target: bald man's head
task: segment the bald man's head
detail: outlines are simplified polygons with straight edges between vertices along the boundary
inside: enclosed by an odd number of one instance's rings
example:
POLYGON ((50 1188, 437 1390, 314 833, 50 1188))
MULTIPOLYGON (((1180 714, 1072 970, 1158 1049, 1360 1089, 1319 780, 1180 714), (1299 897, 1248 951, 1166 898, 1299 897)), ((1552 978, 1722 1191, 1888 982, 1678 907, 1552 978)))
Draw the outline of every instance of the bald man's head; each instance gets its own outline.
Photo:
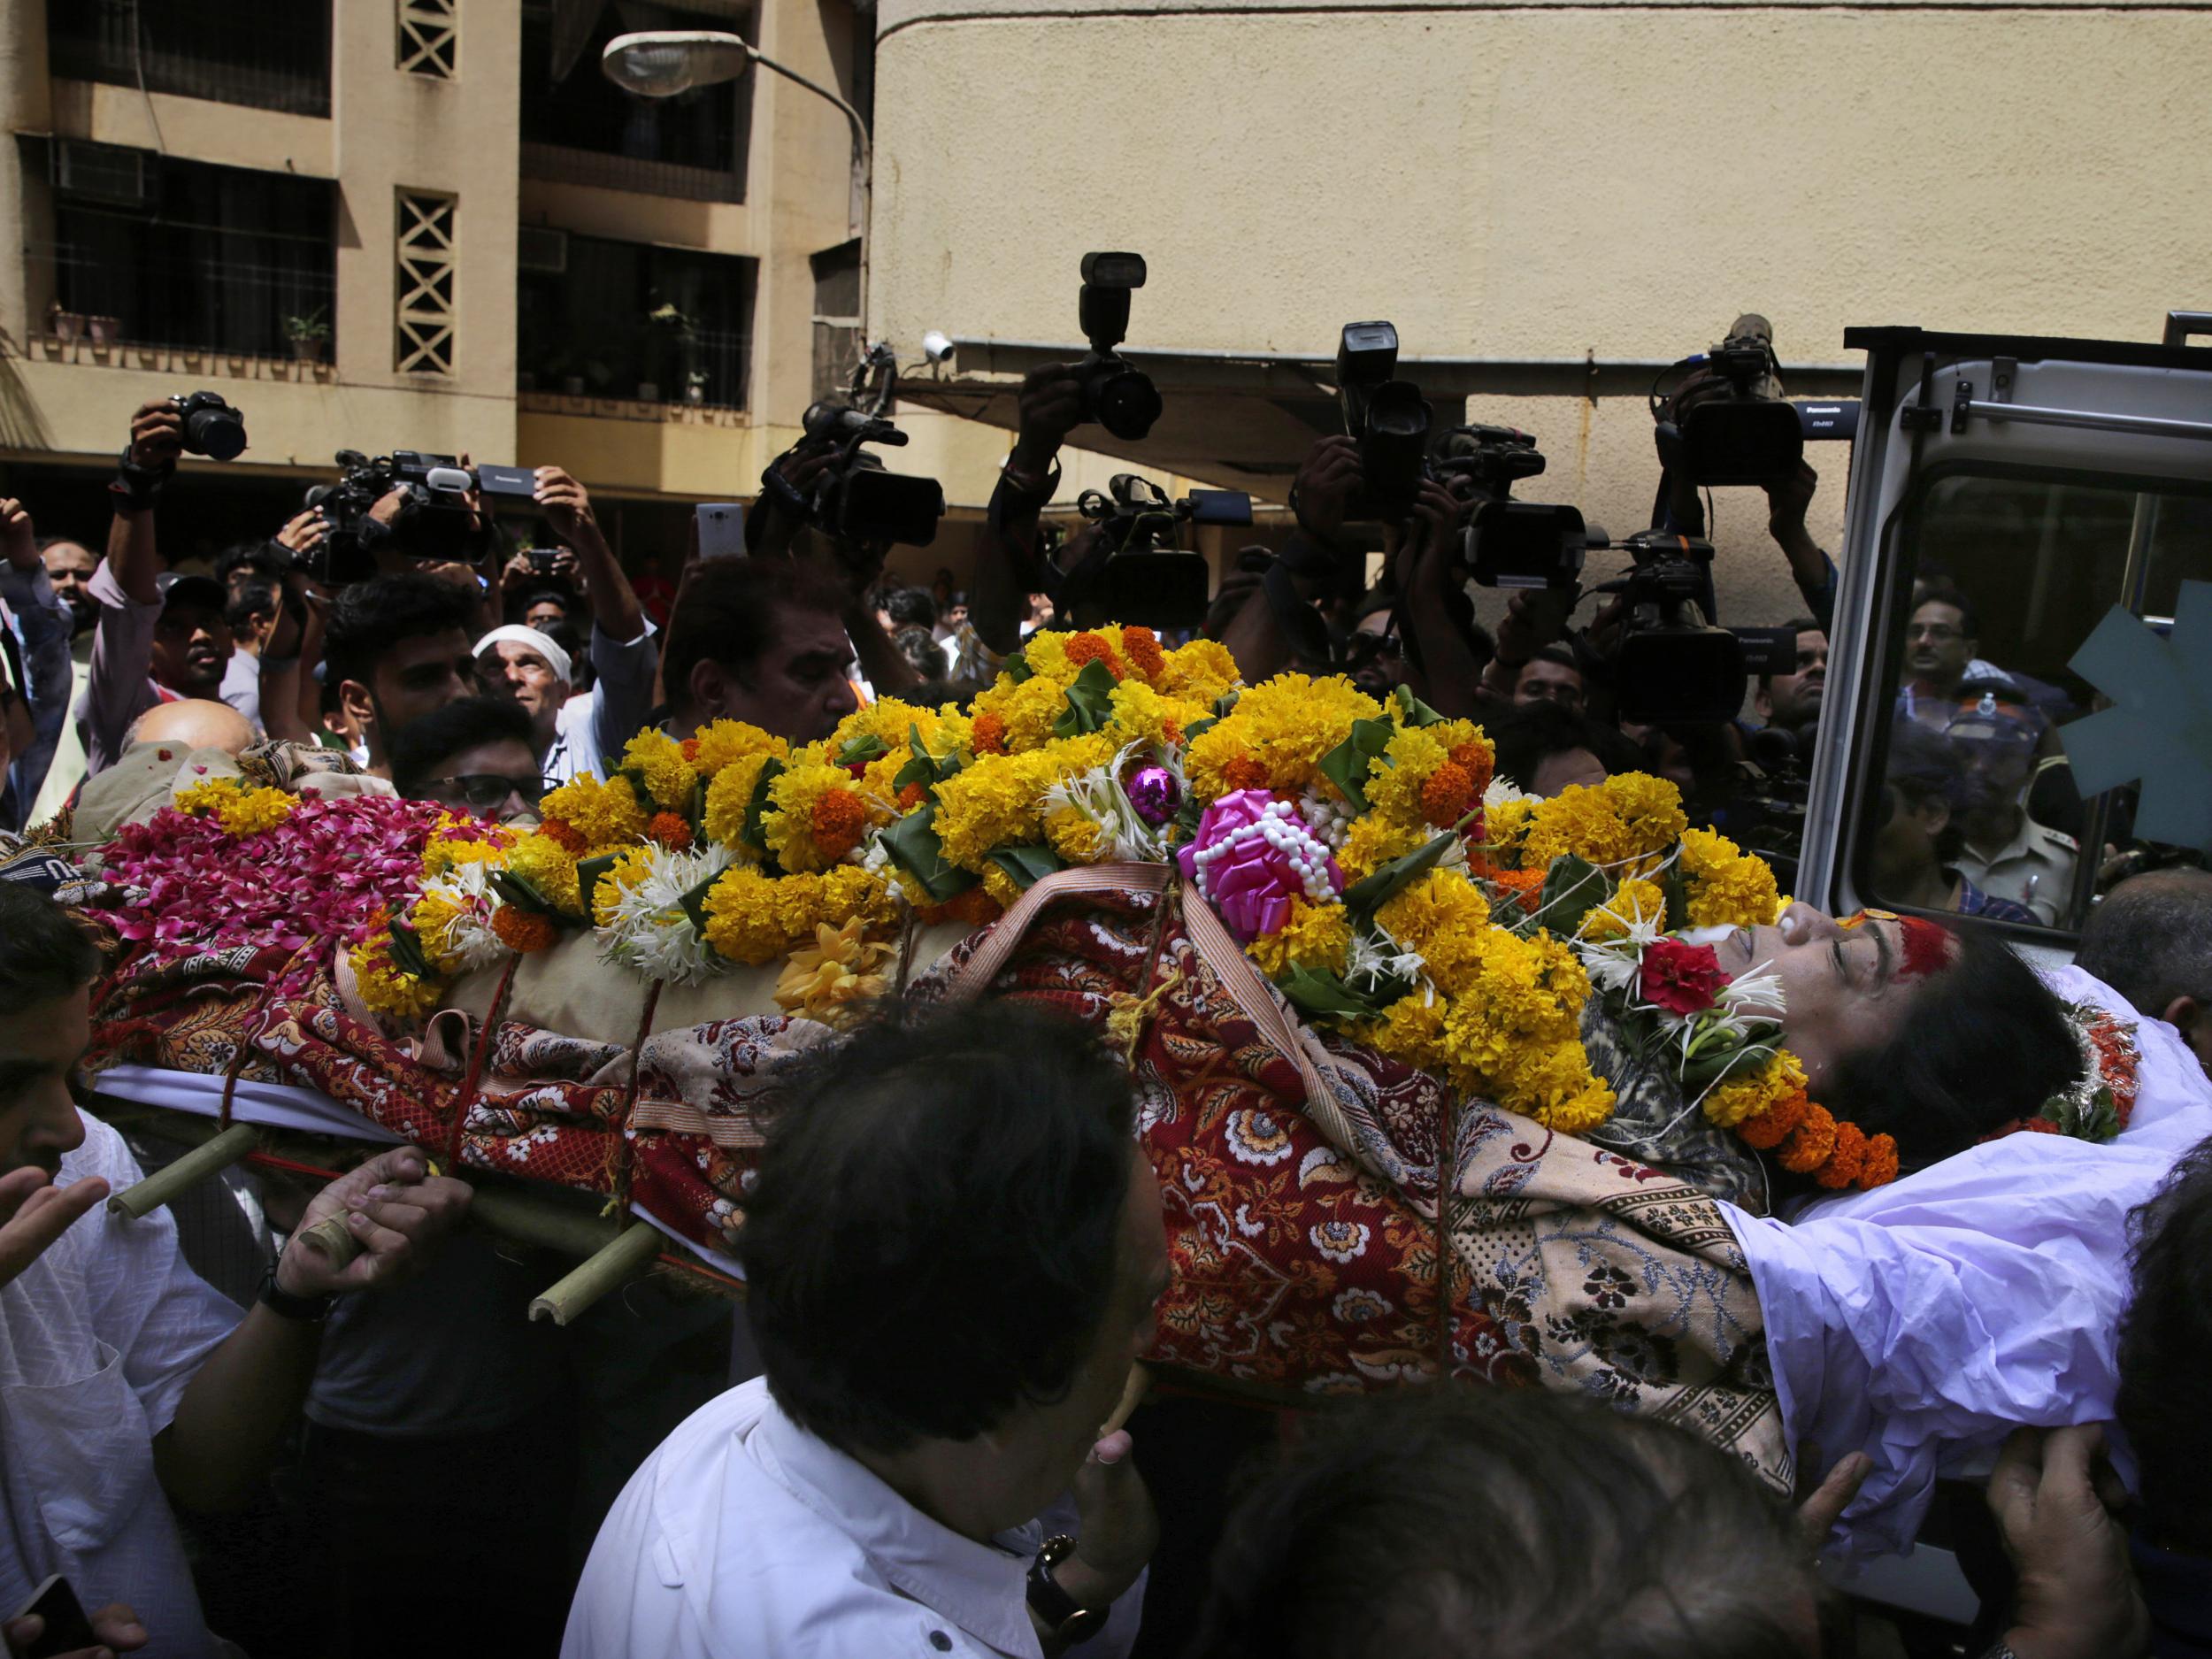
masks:
POLYGON ((2100 902, 2084 931, 2075 964, 2119 992, 2139 1013, 2172 1023, 2212 1072, 2212 872, 2192 867, 2150 872, 2122 882, 2100 902))
POLYGON ((242 714, 220 701, 188 699, 159 704, 144 713, 132 727, 128 739, 133 744, 157 741, 173 744, 185 749, 217 749, 235 756, 257 741, 252 726, 242 714))

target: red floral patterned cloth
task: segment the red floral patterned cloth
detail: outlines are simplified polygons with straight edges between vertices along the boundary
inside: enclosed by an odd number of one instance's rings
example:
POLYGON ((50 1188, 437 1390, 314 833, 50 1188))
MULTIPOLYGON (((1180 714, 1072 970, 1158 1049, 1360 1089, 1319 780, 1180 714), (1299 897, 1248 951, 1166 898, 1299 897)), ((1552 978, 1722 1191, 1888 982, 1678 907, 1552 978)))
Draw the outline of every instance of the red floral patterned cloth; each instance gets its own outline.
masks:
MULTIPOLYGON (((1153 1360, 1192 1373, 1286 1394, 1351 1392, 1440 1374, 1569 1389, 1692 1424, 1786 1489, 1791 1475, 1750 1274, 1715 1203, 1668 1176, 1478 1102, 1455 1102, 1433 1078, 1348 1044, 1327 1046, 1247 985, 1232 996, 1169 898, 1128 890, 1071 893, 1041 908, 1014 948, 973 962, 990 933, 968 940, 914 988, 923 1001, 972 992, 962 971, 996 964, 988 989, 1043 1004, 1101 1030, 1133 1031, 1141 1135, 1162 1185, 1175 1271, 1153 1360)), ((638 1051, 503 1022, 485 1051, 478 1094, 456 1127, 473 1036, 458 1013, 440 1014, 417 1056, 347 1010, 326 979, 309 996, 265 1002, 284 953, 229 952, 120 979, 99 1001, 96 1043, 104 1057, 221 1074, 245 1044, 244 1075, 310 1085, 406 1138, 477 1167, 629 1197, 676 1231, 710 1248, 726 1244, 741 1223, 744 1184, 787 1066, 832 1033, 780 1016, 729 1019, 652 1034, 638 1051)))

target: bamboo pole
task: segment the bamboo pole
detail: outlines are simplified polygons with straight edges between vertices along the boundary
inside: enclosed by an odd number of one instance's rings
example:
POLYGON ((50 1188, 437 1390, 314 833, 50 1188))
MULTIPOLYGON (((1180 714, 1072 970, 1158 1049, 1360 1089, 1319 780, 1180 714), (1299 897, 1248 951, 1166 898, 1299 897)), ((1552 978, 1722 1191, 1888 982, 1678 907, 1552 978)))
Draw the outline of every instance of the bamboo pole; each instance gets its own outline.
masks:
POLYGON ((174 1159, 162 1169, 112 1195, 107 1200, 107 1211, 135 1221, 168 1203, 199 1181, 244 1158, 258 1146, 259 1132, 253 1125, 235 1124, 174 1159))
POLYGON ((570 1323, 657 1257, 664 1237, 657 1228, 641 1222, 630 1225, 530 1303, 529 1315, 533 1321, 549 1317, 562 1326, 570 1323))

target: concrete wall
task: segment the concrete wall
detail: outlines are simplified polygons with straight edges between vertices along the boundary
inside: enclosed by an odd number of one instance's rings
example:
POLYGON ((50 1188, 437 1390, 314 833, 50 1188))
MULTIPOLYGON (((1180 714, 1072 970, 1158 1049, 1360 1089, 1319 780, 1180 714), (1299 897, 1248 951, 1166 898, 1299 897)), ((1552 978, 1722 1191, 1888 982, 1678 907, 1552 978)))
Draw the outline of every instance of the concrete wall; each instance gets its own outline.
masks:
MULTIPOLYGON (((915 356, 924 329, 1018 342, 1073 339, 1073 269, 1085 249, 1132 246, 1148 254, 1153 279, 1136 297, 1131 343, 1202 350, 1330 352, 1343 321, 1390 317, 1409 357, 1671 358, 1710 344, 1742 309, 1767 313, 1785 361, 1840 363, 1847 324, 1891 322, 2153 339, 2168 307, 2210 304, 2204 207, 2212 198, 2212 19, 2202 9, 1985 5, 1313 4, 1281 0, 881 0, 872 330, 915 356)), ((1516 422, 1537 433, 1552 464, 1527 496, 1575 502, 1617 532, 1643 523, 1656 470, 1640 386, 1617 386, 1597 399, 1473 399, 1472 419, 1516 422)), ((1744 622, 1794 610, 1755 492, 1727 491, 1717 500, 1724 588, 1744 622)), ((1841 447, 1810 451, 1824 478, 1814 531, 1832 539, 1840 523, 1841 447)))

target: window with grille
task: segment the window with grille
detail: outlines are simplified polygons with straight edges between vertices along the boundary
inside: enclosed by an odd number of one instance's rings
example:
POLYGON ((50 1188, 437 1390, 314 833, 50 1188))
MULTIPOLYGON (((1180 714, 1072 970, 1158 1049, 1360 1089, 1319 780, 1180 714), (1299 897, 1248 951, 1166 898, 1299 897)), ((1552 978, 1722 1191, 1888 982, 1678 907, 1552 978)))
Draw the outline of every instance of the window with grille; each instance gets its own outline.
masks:
POLYGON ((454 79, 457 66, 457 0, 397 0, 397 67, 403 72, 440 79, 454 79))
POLYGON ((455 359, 456 198, 448 196, 402 189, 397 195, 396 369, 403 373, 451 374, 455 359))
POLYGON ((323 118, 330 111, 331 0, 224 0, 219 4, 186 5, 169 0, 46 0, 49 70, 54 77, 144 88, 151 91, 323 118))
POLYGON ((618 399, 741 408, 745 405, 757 266, 754 259, 569 234, 560 272, 521 271, 518 286, 518 369, 540 390, 618 399))

